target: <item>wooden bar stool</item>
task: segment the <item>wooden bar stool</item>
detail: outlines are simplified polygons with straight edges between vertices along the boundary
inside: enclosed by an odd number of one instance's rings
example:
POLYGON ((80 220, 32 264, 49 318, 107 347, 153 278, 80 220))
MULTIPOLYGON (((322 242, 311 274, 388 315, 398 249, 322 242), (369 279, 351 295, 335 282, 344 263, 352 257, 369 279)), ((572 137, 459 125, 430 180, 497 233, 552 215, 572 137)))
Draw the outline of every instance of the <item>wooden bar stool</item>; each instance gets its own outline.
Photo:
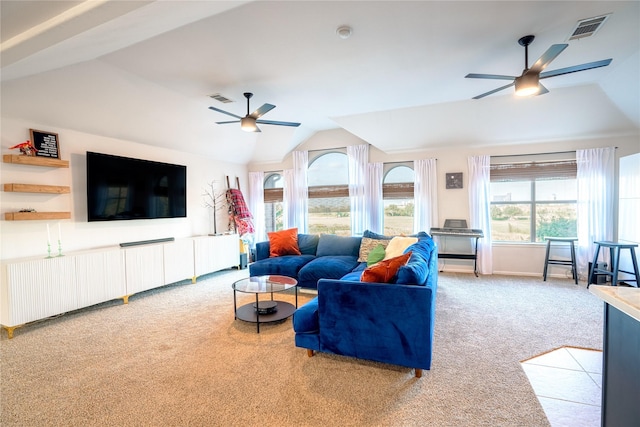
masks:
POLYGON ((578 283, 578 278, 576 262, 575 243, 578 239, 576 238, 544 237, 547 242, 545 261, 543 276, 544 281, 546 281, 548 268, 549 264, 562 265, 566 265, 571 266, 572 277, 577 285, 578 283), (570 250, 570 260, 562 259, 550 259, 551 242, 556 243, 568 243, 570 250))
POLYGON ((612 280, 611 286, 617 286, 619 273, 621 272, 635 276, 635 279, 624 279, 625 282, 636 282, 636 287, 640 286, 640 275, 635 250, 638 244, 625 244, 607 241, 594 242, 596 248, 590 273, 587 288, 593 279, 595 274, 601 274, 607 276, 611 276, 612 280), (609 248, 611 263, 611 270, 601 269, 597 267, 597 261, 601 246, 602 247, 609 248), (633 272, 622 270, 619 269, 620 253, 620 249, 628 249, 630 252, 632 263, 634 270, 633 272))

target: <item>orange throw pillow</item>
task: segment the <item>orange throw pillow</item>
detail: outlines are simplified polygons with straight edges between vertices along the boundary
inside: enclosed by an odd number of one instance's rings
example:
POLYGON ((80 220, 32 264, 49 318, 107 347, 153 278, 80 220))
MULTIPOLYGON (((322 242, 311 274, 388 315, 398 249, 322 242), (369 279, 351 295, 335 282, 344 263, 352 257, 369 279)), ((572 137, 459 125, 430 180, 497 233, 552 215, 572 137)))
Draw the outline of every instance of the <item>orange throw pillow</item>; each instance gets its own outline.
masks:
POLYGON ((270 244, 270 257, 275 257, 285 255, 301 255, 298 245, 298 228, 292 228, 290 229, 268 233, 267 232, 270 244))
POLYGON ((361 276, 361 282, 390 283, 396 275, 399 268, 405 265, 408 261, 412 253, 411 251, 407 253, 397 257, 381 261, 365 269, 361 276))

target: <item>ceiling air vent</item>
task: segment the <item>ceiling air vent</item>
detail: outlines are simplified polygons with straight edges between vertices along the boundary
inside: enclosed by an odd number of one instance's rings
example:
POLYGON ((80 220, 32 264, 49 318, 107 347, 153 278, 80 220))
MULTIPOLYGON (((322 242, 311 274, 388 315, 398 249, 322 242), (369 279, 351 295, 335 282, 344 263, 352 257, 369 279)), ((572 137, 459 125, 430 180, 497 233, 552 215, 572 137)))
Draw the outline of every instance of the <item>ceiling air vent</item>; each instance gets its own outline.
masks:
POLYGON ((595 17, 582 20, 578 21, 577 25, 570 36, 568 40, 573 40, 591 36, 595 34, 601 27, 610 15, 602 15, 604 16, 595 17))
POLYGON ((210 95, 210 97, 222 103, 230 103, 234 102, 234 101, 218 93, 217 93, 210 95))

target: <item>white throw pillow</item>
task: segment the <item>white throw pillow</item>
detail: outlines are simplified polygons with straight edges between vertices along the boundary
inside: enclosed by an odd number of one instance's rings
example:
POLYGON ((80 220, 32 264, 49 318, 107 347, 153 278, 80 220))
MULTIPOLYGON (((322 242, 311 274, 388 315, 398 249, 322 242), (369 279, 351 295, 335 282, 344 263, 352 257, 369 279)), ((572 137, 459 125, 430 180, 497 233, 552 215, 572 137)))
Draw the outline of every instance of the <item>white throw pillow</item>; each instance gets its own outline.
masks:
POLYGON ((409 237, 397 236, 392 238, 387 247, 385 251, 385 256, 384 260, 397 257, 403 254, 406 249, 411 245, 417 242, 419 238, 413 237, 409 237))

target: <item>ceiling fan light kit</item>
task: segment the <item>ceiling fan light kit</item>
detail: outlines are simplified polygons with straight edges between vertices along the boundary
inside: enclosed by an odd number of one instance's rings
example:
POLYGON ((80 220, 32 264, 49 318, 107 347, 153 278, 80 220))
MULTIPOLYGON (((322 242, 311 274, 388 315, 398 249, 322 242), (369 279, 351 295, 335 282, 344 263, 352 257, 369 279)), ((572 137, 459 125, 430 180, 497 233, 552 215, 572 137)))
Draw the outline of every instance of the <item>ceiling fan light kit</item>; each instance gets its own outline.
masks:
POLYGON ((538 75, 533 73, 524 73, 523 75, 515 79, 515 95, 520 96, 529 96, 537 94, 540 90, 539 81, 538 75))
POLYGON ((555 44, 548 48, 538 60, 529 68, 528 61, 528 47, 536 37, 532 35, 528 35, 520 38, 517 42, 525 48, 525 68, 520 76, 515 76, 488 74, 479 74, 471 73, 466 75, 465 78, 497 79, 500 80, 511 80, 511 83, 506 85, 474 97, 472 99, 479 99, 508 88, 515 85, 515 95, 520 96, 541 95, 550 92, 539 81, 543 79, 576 72, 607 66, 611 63, 612 58, 568 67, 546 72, 542 72, 564 49, 568 48, 568 44, 555 44))
POLYGON ((240 120, 241 124, 241 129, 246 132, 260 132, 260 129, 257 127, 255 118, 249 117, 245 117, 240 120))

